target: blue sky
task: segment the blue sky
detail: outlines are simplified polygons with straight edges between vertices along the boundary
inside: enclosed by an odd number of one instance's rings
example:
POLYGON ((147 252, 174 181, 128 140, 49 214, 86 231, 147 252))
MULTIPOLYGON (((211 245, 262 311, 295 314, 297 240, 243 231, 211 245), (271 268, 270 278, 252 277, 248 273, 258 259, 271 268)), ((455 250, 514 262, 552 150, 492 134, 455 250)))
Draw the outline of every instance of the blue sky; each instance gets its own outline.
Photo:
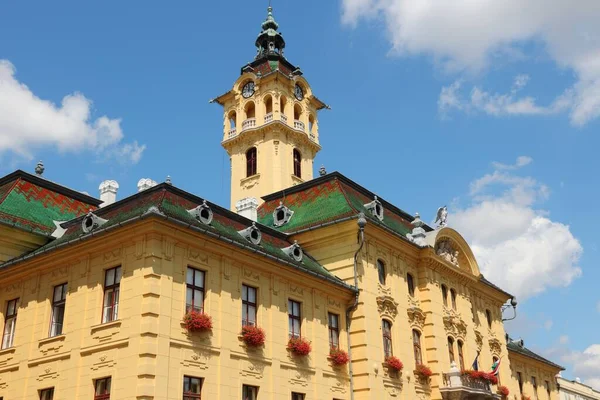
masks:
MULTIPOLYGON (((301 68, 316 94, 333 108, 320 114, 321 151, 315 165, 339 171, 407 211, 431 221, 438 206, 449 204, 449 224, 460 230, 472 244, 487 277, 520 296, 519 318, 507 326, 513 337, 523 337, 528 346, 550 356, 570 369, 564 374, 600 386, 600 341, 596 333, 600 325, 600 294, 594 289, 600 275, 594 261, 598 256, 598 237, 594 231, 600 222, 597 206, 600 138, 600 30, 593 22, 600 16, 592 1, 580 0, 580 7, 570 7, 567 0, 551 0, 542 7, 538 0, 497 2, 483 1, 474 9, 471 1, 444 2, 429 10, 410 0, 373 0, 305 1, 274 0, 274 14, 287 43, 286 57, 301 68), (579 28, 575 35, 568 30, 576 22, 579 28)), ((119 199, 134 192, 139 178, 151 178, 160 182, 169 174, 177 186, 226 206, 229 200, 228 160, 220 144, 222 132, 221 108, 207 101, 229 90, 241 67, 255 56, 254 42, 266 13, 266 1, 196 2, 125 2, 107 1, 100 4, 66 2, 5 3, 0 18, 0 164, 3 175, 17 168, 32 171, 38 159, 44 160, 47 178, 97 196, 100 181, 113 178, 120 183, 119 199)))

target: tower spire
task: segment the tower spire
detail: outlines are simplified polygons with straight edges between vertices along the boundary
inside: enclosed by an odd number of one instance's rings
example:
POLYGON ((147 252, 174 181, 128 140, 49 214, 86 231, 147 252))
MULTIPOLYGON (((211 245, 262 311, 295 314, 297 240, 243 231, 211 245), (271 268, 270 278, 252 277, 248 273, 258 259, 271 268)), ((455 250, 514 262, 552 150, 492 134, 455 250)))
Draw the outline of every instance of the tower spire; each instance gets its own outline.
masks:
POLYGON ((267 9, 267 16, 261 27, 262 29, 257 38, 255 43, 257 50, 256 60, 257 59, 270 55, 276 55, 283 56, 285 45, 285 41, 282 35, 278 30, 279 26, 273 16, 273 9, 269 1, 269 5, 267 9))

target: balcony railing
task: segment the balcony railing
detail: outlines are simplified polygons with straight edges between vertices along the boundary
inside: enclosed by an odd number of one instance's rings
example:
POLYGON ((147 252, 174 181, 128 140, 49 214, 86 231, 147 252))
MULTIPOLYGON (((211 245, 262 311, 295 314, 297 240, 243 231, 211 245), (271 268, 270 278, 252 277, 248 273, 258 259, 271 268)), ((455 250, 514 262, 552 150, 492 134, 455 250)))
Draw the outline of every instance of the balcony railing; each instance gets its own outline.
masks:
MULTIPOLYGON (((491 393, 491 388, 489 383, 481 380, 482 379, 476 379, 468 375, 461 375, 460 378, 462 386, 468 388, 491 393)), ((446 373, 443 373, 444 386, 449 387, 451 386, 450 375, 446 373)))
POLYGON ((304 131, 305 129, 305 124, 302 122, 298 120, 294 120, 294 128, 300 130, 304 131))
POLYGON ((310 132, 309 134, 309 138, 314 141, 316 140, 316 138, 314 134, 315 133, 310 132))
POLYGON ((443 384, 440 388, 443 400, 468 400, 500 400, 502 396, 493 392, 490 383, 481 379, 474 378, 468 374, 463 374, 457 367, 455 362, 452 362, 450 372, 442 374, 443 384))
POLYGON ((287 116, 285 114, 281 114, 281 121, 287 124, 287 116))
POLYGON ((228 133, 228 138, 230 138, 235 137, 237 132, 236 133, 236 128, 232 128, 234 129, 230 129, 228 133))
POLYGON ((255 127, 256 125, 256 118, 249 118, 242 122, 242 130, 244 130, 255 127))
POLYGON ((264 117, 264 122, 265 124, 270 122, 273 121, 273 113, 271 112, 269 113, 267 113, 264 117))

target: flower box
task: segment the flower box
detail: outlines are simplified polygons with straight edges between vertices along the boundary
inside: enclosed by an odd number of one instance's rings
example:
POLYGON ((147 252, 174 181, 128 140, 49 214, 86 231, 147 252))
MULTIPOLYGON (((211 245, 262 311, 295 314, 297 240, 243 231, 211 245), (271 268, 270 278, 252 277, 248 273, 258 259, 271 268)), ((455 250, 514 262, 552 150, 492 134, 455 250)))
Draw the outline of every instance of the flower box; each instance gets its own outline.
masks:
POLYGON ((329 357, 330 355, 331 360, 334 365, 339 366, 347 364, 349 361, 349 357, 347 352, 338 348, 331 348, 329 357))
POLYGON ((429 367, 423 364, 417 364, 415 370, 415 372, 420 378, 427 379, 433 375, 433 373, 429 367))
POLYGON ((505 398, 508 397, 510 393, 509 389, 505 386, 499 386, 497 389, 497 393, 501 395, 505 398))
POLYGON ((287 349, 291 351, 296 355, 300 356, 304 356, 308 355, 311 351, 311 343, 303 338, 299 338, 293 337, 295 338, 290 338, 287 347, 287 349))
POLYGON ((247 325, 242 327, 241 336, 242 334, 242 339, 247 346, 254 347, 258 347, 264 345, 265 341, 265 333, 263 329, 255 326, 247 325))
POLYGON ((403 364, 399 358, 393 356, 389 356, 391 357, 386 358, 385 363, 387 367, 396 372, 400 372, 403 368, 403 364))
POLYGON ((493 374, 482 371, 468 370, 464 370, 463 372, 462 370, 462 375, 467 375, 471 377, 472 379, 476 379, 490 384, 494 385, 498 384, 498 377, 493 374))
POLYGON ((203 312, 191 311, 186 313, 183 320, 186 329, 191 332, 201 332, 210 331, 212 328, 212 318, 208 315, 203 312))

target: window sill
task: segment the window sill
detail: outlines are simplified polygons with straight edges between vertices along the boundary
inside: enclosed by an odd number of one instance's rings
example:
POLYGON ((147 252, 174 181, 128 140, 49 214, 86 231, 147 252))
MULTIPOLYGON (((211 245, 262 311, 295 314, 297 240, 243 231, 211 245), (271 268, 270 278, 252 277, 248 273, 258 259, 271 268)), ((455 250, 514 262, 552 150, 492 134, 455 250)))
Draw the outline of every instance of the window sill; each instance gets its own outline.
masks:
POLYGON ((250 181, 260 178, 260 173, 256 173, 256 174, 246 177, 242 179, 241 178, 241 183, 249 182, 250 181))
POLYGON ((301 178, 293 174, 292 173, 291 178, 295 185, 296 184, 304 183, 305 181, 301 178))
POLYGON ((121 320, 114 320, 116 321, 112 321, 95 325, 91 327, 91 331, 92 333, 103 330, 108 329, 115 327, 120 327, 122 322, 121 320))
POLYGON ((16 351, 16 347, 13 346, 8 348, 0 350, 0 356, 13 353, 16 351))
POLYGON ((38 342, 40 346, 56 342, 63 341, 64 341, 66 337, 64 334, 61 334, 56 336, 40 339, 38 342))

